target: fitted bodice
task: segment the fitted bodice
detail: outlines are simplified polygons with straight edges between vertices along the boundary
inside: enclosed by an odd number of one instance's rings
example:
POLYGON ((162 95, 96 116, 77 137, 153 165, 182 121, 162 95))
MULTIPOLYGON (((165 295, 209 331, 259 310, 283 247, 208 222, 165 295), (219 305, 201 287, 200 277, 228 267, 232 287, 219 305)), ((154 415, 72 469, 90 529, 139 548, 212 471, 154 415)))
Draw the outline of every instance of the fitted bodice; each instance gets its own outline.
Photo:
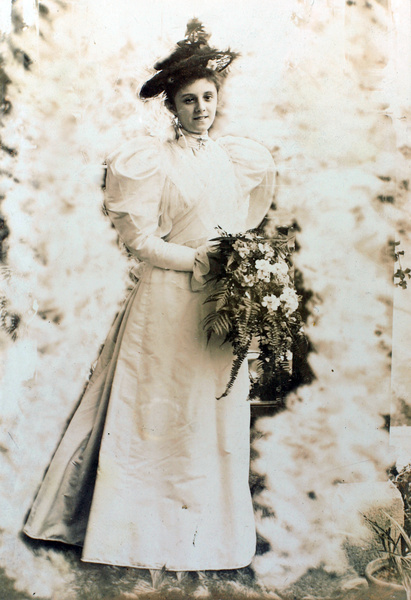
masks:
POLYGON ((220 227, 230 233, 235 233, 258 225, 266 213, 272 201, 275 176, 274 164, 268 150, 252 140, 226 136, 216 141, 210 140, 200 149, 195 151, 186 144, 183 138, 162 143, 154 138, 141 137, 126 144, 108 158, 106 206, 120 236, 133 254, 142 260, 160 268, 183 270, 188 256, 187 248, 196 248, 207 240, 216 236, 216 226, 220 227), (178 265, 179 252, 183 260, 181 269, 178 265))
POLYGON ((192 245, 215 236, 215 229, 217 225, 230 232, 239 231, 245 227, 248 208, 235 175, 234 168, 227 154, 219 144, 209 141, 206 146, 194 154, 190 148, 186 149, 175 143, 170 143, 165 154, 163 166, 166 173, 166 179, 161 200, 162 212, 166 229, 171 228, 166 239, 178 243, 192 245))

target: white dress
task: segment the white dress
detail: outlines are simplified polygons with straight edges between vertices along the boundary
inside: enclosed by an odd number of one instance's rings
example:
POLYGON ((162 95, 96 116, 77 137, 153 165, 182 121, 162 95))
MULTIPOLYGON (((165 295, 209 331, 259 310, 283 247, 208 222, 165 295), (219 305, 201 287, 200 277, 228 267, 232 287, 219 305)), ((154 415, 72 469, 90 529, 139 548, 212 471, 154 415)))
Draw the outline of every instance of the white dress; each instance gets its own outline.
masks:
POLYGON ((248 139, 229 137, 208 141, 202 149, 194 150, 188 137, 162 143, 148 136, 130 142, 109 157, 106 204, 110 217, 127 247, 140 260, 138 281, 112 327, 88 387, 50 465, 23 531, 32 538, 61 541, 84 546, 82 560, 114 565, 175 570, 214 570, 239 568, 250 564, 255 551, 255 526, 248 482, 249 464, 248 366, 244 363, 229 396, 216 400, 226 387, 232 362, 231 346, 213 338, 208 345, 202 324, 208 305, 203 304, 207 292, 192 285, 193 267, 197 248, 216 235, 217 224, 232 234, 260 224, 272 201, 275 173, 272 157, 264 147, 248 139))

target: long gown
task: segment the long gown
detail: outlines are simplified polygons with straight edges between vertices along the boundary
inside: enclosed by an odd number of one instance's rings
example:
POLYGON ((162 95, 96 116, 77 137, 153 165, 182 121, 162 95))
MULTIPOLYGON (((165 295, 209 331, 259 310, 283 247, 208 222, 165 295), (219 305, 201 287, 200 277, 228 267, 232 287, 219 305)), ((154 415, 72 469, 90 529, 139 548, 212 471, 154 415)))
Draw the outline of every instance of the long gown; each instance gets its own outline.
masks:
POLYGON ((83 561, 114 565, 175 570, 214 570, 239 568, 250 564, 255 551, 255 526, 248 482, 249 464, 249 436, 248 369, 244 363, 229 396, 216 400, 225 388, 233 359, 230 346, 213 337, 208 345, 201 321, 210 307, 203 302, 209 292, 192 281, 197 248, 216 235, 216 225, 233 234, 258 225, 271 204, 276 171, 269 151, 250 139, 227 137, 208 141, 200 148, 188 135, 164 143, 147 136, 130 141, 108 158, 106 205, 108 213, 125 245, 140 260, 138 281, 112 327, 87 388, 50 465, 23 530, 31 538, 60 541, 83 546, 83 561))

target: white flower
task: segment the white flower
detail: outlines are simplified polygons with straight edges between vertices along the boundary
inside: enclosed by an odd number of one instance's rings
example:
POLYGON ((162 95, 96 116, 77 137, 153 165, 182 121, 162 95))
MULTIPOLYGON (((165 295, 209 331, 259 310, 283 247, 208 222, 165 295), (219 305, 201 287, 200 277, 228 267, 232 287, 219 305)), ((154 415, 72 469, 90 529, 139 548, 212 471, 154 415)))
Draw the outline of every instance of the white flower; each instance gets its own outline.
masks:
POLYGON ((269 296, 265 296, 262 301, 261 304, 263 307, 267 308, 269 312, 273 312, 279 307, 281 303, 279 298, 272 294, 269 296))
POLYGON ((255 266, 257 270, 257 274, 259 279, 264 281, 269 282, 272 274, 276 278, 279 283, 285 284, 289 283, 288 268, 287 264, 283 261, 274 263, 272 263, 268 260, 264 259, 259 259, 255 261, 255 266))
POLYGON ((254 281, 254 276, 251 274, 244 274, 242 280, 241 285, 251 287, 253 287, 255 280, 254 281))
POLYGON ((286 310, 287 315, 291 314, 297 310, 299 304, 297 295, 296 291, 292 288, 286 286, 280 296, 280 300, 284 303, 286 310))
POLYGON ((288 267, 286 263, 284 262, 278 262, 273 265, 272 266, 271 270, 273 274, 281 276, 288 276, 288 267))
POLYGON ((268 282, 270 281, 271 273, 271 268, 272 266, 270 262, 265 259, 259 259, 255 261, 255 266, 257 270, 257 273, 258 279, 268 282))
POLYGON ((277 282, 284 285, 288 284, 290 280, 288 273, 288 265, 283 261, 281 262, 277 262, 271 265, 270 271, 273 275, 277 282))
POLYGON ((271 246, 267 243, 258 243, 258 248, 261 253, 263 253, 266 257, 271 258, 274 256, 274 252, 271 246))
POLYGON ((249 247, 240 240, 237 240, 234 245, 233 247, 239 254, 241 258, 244 258, 250 254, 250 250, 249 247))
POLYGON ((268 260, 264 259, 257 259, 255 262, 255 266, 257 270, 265 272, 271 272, 272 265, 271 264, 268 260))

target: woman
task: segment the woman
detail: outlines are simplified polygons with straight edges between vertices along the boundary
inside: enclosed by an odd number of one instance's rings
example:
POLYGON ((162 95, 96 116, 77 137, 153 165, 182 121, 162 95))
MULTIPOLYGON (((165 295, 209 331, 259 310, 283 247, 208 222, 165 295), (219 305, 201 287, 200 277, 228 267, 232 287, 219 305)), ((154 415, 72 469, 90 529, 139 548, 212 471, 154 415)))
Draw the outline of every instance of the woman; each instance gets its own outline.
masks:
POLYGON ((60 541, 84 546, 82 560, 106 564, 177 571, 233 569, 249 565, 255 552, 255 526, 248 482, 249 438, 248 371, 245 363, 228 397, 216 401, 227 383, 233 358, 230 346, 215 338, 207 343, 202 324, 208 306, 203 303, 209 292, 204 285, 208 269, 207 241, 216 236, 215 226, 236 233, 259 224, 271 204, 274 182, 274 166, 268 150, 247 139, 224 137, 216 142, 207 137, 216 113, 221 74, 237 55, 212 49, 200 23, 190 22, 187 36, 170 56, 156 66, 158 73, 141 87, 140 98, 147 99, 165 93, 166 105, 175 119, 176 133, 165 144, 149 136, 133 140, 108 157, 106 206, 111 219, 130 252, 140 260, 137 283, 110 332, 89 385, 53 459, 25 526, 25 533, 34 538, 60 541))

